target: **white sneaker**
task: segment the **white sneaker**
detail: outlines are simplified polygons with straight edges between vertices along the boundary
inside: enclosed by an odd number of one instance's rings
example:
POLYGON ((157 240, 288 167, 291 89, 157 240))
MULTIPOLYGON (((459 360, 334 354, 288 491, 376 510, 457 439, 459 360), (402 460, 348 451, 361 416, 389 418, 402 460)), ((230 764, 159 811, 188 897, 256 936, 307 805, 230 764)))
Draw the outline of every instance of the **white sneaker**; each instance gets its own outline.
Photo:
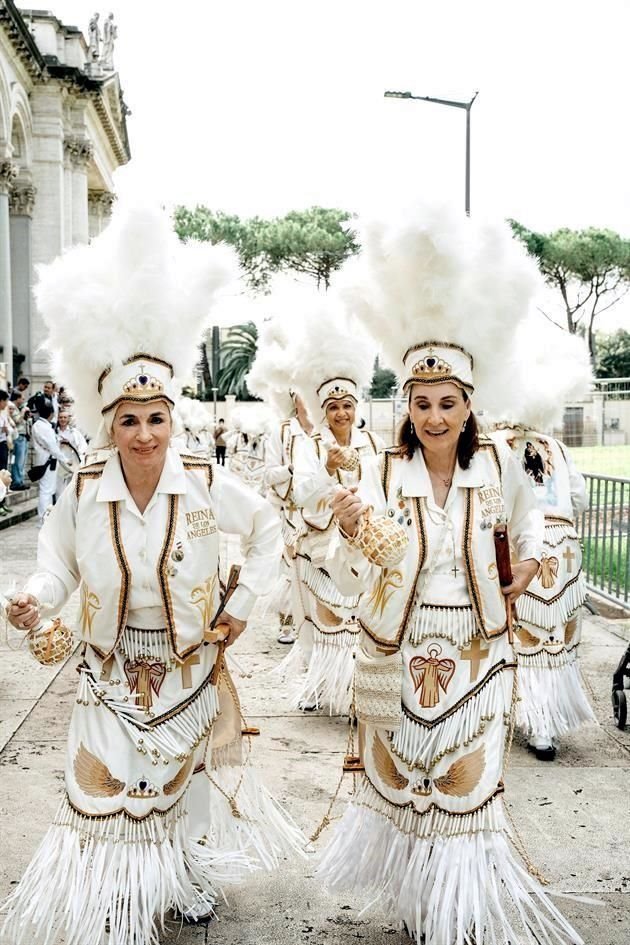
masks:
POLYGON ((307 699, 303 700, 299 703, 299 708, 300 710, 309 712, 314 710, 319 709, 319 703, 316 694, 315 694, 307 699))
POLYGON ((181 913, 176 914, 186 923, 193 924, 211 920, 216 916, 214 908, 216 900, 209 894, 199 892, 196 901, 188 908, 181 913))
POLYGON ((287 626, 288 627, 283 628, 280 634, 277 639, 277 642, 284 644, 293 644, 296 639, 296 635, 295 628, 287 626))

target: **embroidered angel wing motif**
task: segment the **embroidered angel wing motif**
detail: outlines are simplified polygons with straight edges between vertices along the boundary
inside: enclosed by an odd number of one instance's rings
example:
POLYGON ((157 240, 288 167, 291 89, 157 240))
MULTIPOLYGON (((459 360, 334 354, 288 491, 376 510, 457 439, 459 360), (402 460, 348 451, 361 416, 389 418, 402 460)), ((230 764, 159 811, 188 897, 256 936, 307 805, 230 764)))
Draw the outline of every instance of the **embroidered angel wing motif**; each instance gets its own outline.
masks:
POLYGON ((524 648, 532 648, 540 645, 540 641, 537 637, 524 627, 519 627, 516 632, 520 645, 524 648))
POLYGON ((578 628, 578 617, 574 617, 569 621, 567 623, 565 629, 565 644, 569 645, 572 643, 578 628))
POLYGON ((544 557, 540 563, 539 569, 537 575, 541 580, 543 588, 548 589, 554 586, 558 574, 559 566, 558 557, 544 557))
POLYGON ((395 592, 403 586, 403 574, 398 570, 391 570, 385 567, 381 572, 377 582, 369 598, 368 603, 372 605, 370 612, 372 616, 376 616, 378 611, 378 616, 382 617, 386 606, 395 592))
POLYGON ((185 785, 188 777, 193 765, 194 755, 191 753, 185 763, 171 780, 165 784, 163 790, 165 795, 169 796, 178 793, 185 785))
POLYGON ((114 797, 119 794, 125 789, 126 785, 113 776, 107 766, 81 743, 76 754, 73 767, 78 786, 86 795, 94 797, 114 797))
POLYGON ((485 750, 482 744, 477 750, 464 756, 451 764, 445 775, 434 779, 434 786, 444 794, 456 797, 463 797, 471 793, 479 783, 485 767, 485 750))
POLYGON ((316 613, 321 622, 325 626, 338 626, 343 623, 343 618, 334 613, 334 612, 319 601, 316 602, 316 613))
POLYGON ((419 693, 420 704, 424 707, 434 707, 440 700, 440 689, 446 694, 448 687, 456 668, 456 663, 452 659, 446 658, 438 659, 441 649, 438 645, 432 645, 429 649, 429 657, 415 656, 410 660, 409 667, 414 684, 414 691, 419 693))
POLYGON ((378 734, 376 734, 373 741, 373 755, 376 771, 379 776, 386 785, 397 790, 404 790, 407 786, 409 782, 407 778, 399 772, 385 745, 378 734))

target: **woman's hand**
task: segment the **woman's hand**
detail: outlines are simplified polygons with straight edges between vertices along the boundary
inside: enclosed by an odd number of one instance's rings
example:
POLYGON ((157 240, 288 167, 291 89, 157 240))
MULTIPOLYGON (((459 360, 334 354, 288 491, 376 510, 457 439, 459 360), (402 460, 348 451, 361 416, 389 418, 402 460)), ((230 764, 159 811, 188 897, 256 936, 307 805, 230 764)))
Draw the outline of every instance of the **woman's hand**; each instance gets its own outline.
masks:
POLYGON ((513 564, 512 569, 513 580, 511 584, 502 588, 502 593, 513 603, 526 589, 538 572, 539 566, 539 562, 534 559, 526 559, 526 560, 513 564))
POLYGON ((217 635, 217 640, 225 640, 226 647, 233 645, 246 627, 247 622, 238 619, 230 615, 224 611, 220 616, 215 627, 215 631, 217 635))
POLYGON ((345 534, 352 537, 356 534, 359 520, 366 508, 359 497, 356 495, 357 487, 352 487, 349 489, 339 489, 335 494, 332 501, 332 511, 340 527, 345 534))
POLYGON ((341 466, 344 460, 344 449, 338 446, 332 446, 328 449, 326 467, 327 472, 332 476, 341 466))
POLYGON ((16 595, 7 610, 7 617, 9 621, 16 629, 23 630, 29 630, 38 625, 40 621, 40 616, 39 603, 33 595, 22 593, 16 595))

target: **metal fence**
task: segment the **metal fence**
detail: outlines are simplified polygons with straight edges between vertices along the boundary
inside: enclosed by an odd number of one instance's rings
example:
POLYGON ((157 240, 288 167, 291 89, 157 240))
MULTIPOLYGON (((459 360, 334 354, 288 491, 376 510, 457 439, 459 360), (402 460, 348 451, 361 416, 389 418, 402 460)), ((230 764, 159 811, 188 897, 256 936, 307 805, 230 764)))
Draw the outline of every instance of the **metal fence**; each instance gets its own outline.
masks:
POLYGON ((588 506, 578 522, 578 532, 583 544, 583 567, 589 589, 616 604, 630 606, 630 479, 605 476, 585 475, 589 500, 588 506))

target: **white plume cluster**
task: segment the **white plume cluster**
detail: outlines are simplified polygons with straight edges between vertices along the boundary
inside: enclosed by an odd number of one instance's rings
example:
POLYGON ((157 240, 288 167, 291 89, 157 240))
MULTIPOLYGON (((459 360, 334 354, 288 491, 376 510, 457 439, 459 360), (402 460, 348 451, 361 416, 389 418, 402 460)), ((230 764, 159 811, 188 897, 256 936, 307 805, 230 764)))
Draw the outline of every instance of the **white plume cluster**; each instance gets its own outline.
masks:
POLYGON ((403 355, 410 346, 427 341, 447 341, 464 347, 474 358, 475 409, 496 411, 499 406, 519 402, 519 392, 511 389, 518 360, 517 325, 526 318, 535 295, 543 283, 534 262, 513 237, 507 223, 477 222, 450 208, 413 203, 389 219, 364 220, 359 228, 363 252, 342 274, 339 284, 342 297, 378 343, 389 366, 401 374, 403 355))
POLYGON ((235 251, 225 246, 191 242, 180 243, 165 212, 145 207, 116 211, 109 227, 89 245, 77 246, 39 270, 39 280, 35 293, 39 310, 48 329, 47 348, 50 354, 53 377, 73 393, 78 424, 89 433, 94 433, 101 420, 97 384, 101 372, 110 365, 120 364, 135 353, 148 353, 172 363, 176 376, 186 380, 198 359, 198 345, 212 317, 212 310, 223 293, 236 293, 240 274, 235 251))
POLYGON ((497 419, 517 422, 531 429, 549 433, 562 426, 564 407, 567 402, 585 400, 593 384, 593 373, 588 348, 584 340, 539 317, 532 316, 518 327, 517 340, 519 358, 518 377, 515 383, 516 390, 522 391, 522 400, 511 411, 505 408, 499 411, 497 419))
POLYGON ((174 411, 174 422, 183 429, 191 432, 192 434, 197 435, 203 431, 211 431, 213 427, 213 422, 212 415, 208 408, 201 401, 188 397, 182 396, 177 399, 174 411))
POLYGON ((293 408, 290 392, 295 386, 295 362, 292 352, 293 341, 287 320, 277 317, 273 317, 261 325, 258 333, 257 352, 250 371, 245 379, 249 391, 255 396, 267 401, 275 412, 283 419, 291 415, 293 408))
POLYGON ((303 301, 304 329, 292 352, 296 370, 295 386, 303 398, 310 417, 316 421, 322 414, 317 390, 325 381, 338 377, 350 378, 357 385, 360 398, 364 388, 368 387, 372 377, 376 346, 353 315, 349 307, 339 295, 330 290, 326 294, 312 293, 303 301))
POLYGON ((241 406, 234 409, 231 413, 228 424, 230 433, 243 433, 252 438, 257 438, 269 432, 272 421, 272 413, 266 405, 262 404, 250 404, 246 407, 241 406))

